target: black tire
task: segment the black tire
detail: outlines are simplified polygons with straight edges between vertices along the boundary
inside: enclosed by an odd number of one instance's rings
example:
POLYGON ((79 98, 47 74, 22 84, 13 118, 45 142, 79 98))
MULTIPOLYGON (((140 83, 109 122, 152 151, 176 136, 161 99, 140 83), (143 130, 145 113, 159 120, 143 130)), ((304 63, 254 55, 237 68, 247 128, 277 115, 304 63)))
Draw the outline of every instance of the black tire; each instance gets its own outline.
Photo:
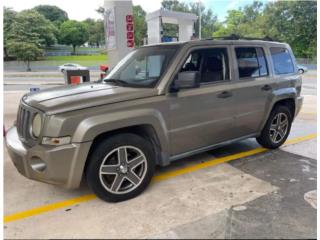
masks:
MULTIPOLYGON (((97 196, 103 200, 109 202, 117 202, 127 200, 135 197, 141 193, 146 189, 150 182, 154 173, 155 167, 155 155, 151 143, 145 139, 135 134, 127 133, 123 133, 106 138, 96 145, 90 157, 86 171, 86 177, 88 185, 97 196), (134 150, 141 154, 142 158, 144 157, 143 163, 136 168, 134 165, 130 171, 130 161, 125 174, 121 170, 116 164, 110 165, 105 165, 105 163, 109 161, 109 157, 113 161, 120 162, 121 154, 119 149, 124 149, 126 158, 129 159, 130 155, 137 159, 139 154, 135 155, 134 150), (132 177, 132 171, 136 171, 137 168, 142 173, 138 184, 135 185, 133 182, 129 181, 129 173, 132 177), (113 175, 108 173, 105 175, 100 172, 102 165, 112 167, 116 166, 118 170, 111 170, 117 173, 113 175), (113 192, 113 185, 116 181, 117 176, 125 180, 120 180, 119 188, 118 193, 113 192), (128 190, 120 192, 120 188, 125 188, 126 183, 128 186, 132 185, 132 190, 127 186, 128 190), (109 179, 114 175, 114 181, 109 179)), ((135 174, 137 177, 139 174, 135 174)))
POLYGON ((257 137, 257 140, 259 144, 266 148, 273 149, 275 149, 281 146, 286 140, 290 132, 293 118, 292 114, 290 110, 287 106, 282 105, 278 105, 272 110, 268 119, 259 137, 257 137), (271 129, 274 129, 276 118, 276 116, 282 116, 283 120, 284 119, 286 115, 288 122, 287 128, 284 135, 282 130, 283 137, 282 135, 282 138, 278 132, 278 138, 277 135, 275 141, 273 141, 273 137, 275 136, 274 132, 276 132, 271 129))

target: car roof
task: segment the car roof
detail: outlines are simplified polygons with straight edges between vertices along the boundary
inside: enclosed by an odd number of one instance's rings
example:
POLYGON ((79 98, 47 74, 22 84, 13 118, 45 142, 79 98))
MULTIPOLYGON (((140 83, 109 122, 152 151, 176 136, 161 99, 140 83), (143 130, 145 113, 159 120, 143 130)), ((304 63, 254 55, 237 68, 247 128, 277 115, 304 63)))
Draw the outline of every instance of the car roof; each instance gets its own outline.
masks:
POLYGON ((272 46, 280 46, 285 47, 288 45, 285 43, 283 43, 275 41, 269 41, 257 39, 248 40, 244 39, 235 40, 215 39, 206 39, 202 40, 193 40, 182 42, 176 42, 164 43, 150 44, 143 47, 160 46, 158 47, 165 46, 174 46, 172 45, 181 46, 187 45, 190 46, 197 46, 218 45, 251 45, 272 46))

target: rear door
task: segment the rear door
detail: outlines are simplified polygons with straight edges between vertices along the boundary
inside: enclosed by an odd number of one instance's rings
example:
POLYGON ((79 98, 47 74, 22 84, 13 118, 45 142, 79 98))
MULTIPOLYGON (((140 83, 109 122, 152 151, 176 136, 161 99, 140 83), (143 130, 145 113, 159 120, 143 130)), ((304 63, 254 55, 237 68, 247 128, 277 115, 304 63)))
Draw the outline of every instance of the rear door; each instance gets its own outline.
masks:
POLYGON ((257 133, 265 116, 265 112, 267 105, 267 101, 271 99, 272 95, 272 91, 276 86, 275 79, 270 74, 270 66, 268 63, 266 55, 268 49, 261 46, 233 46, 233 51, 236 69, 236 82, 234 92, 234 96, 236 107, 236 117, 235 122, 237 130, 236 131, 237 137, 241 137, 257 133))

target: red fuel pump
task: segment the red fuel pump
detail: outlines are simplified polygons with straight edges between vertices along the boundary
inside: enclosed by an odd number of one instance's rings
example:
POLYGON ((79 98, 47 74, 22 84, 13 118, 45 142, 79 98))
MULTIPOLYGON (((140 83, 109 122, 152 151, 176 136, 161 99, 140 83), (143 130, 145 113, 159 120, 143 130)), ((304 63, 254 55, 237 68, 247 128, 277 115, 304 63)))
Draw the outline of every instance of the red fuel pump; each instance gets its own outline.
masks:
POLYGON ((100 79, 102 79, 106 77, 107 73, 107 72, 109 69, 108 65, 100 65, 100 71, 101 69, 102 73, 100 73, 100 79))

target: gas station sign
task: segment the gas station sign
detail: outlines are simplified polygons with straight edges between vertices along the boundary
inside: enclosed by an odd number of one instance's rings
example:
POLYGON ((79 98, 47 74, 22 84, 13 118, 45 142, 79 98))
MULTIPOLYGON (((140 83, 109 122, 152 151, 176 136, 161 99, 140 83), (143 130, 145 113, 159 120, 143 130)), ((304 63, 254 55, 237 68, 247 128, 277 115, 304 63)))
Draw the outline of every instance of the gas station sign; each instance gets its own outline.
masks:
POLYGON ((108 65, 111 69, 126 55, 133 50, 134 46, 134 28, 133 9, 132 0, 126 0, 122 1, 116 0, 104 0, 104 7, 105 11, 104 14, 105 18, 106 46, 108 53, 108 65))
POLYGON ((129 48, 133 48, 134 46, 134 33, 133 20, 133 16, 131 15, 126 15, 126 21, 127 37, 127 47, 129 48))

